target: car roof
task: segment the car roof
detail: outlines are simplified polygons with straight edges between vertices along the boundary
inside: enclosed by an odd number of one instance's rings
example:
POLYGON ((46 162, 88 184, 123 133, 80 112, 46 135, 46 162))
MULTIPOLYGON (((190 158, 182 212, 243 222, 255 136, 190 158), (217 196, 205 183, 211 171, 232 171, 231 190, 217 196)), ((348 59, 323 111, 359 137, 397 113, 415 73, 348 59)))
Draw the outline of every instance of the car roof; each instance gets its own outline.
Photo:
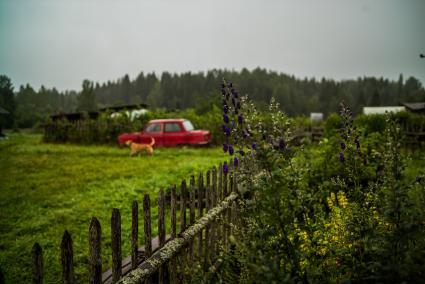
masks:
POLYGON ((149 123, 158 123, 173 122, 182 122, 186 121, 186 119, 182 119, 181 118, 177 119, 160 119, 150 120, 149 123))

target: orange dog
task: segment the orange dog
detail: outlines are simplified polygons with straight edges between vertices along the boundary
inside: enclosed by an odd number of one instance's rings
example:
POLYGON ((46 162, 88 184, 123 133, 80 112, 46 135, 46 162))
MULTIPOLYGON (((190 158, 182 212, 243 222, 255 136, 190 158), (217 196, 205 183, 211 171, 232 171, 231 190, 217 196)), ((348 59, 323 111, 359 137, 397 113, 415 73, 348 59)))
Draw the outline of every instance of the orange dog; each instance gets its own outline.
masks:
POLYGON ((155 140, 152 136, 151 139, 151 143, 149 144, 140 144, 130 141, 126 141, 125 145, 130 146, 131 151, 130 152, 130 156, 133 156, 138 153, 144 150, 146 150, 149 155, 153 155, 153 145, 155 144, 155 140))

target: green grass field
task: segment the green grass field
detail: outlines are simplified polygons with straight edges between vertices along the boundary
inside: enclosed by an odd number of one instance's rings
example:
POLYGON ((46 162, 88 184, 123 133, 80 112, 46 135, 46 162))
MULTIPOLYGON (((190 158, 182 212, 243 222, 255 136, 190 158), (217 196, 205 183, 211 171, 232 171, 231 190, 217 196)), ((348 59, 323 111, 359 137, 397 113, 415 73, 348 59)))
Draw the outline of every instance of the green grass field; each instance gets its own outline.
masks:
MULTIPOLYGON (((74 243, 74 258, 76 279, 78 283, 86 283, 88 274, 88 230, 91 217, 97 216, 102 226, 102 250, 104 271, 111 267, 110 231, 111 208, 121 209, 123 256, 129 255, 130 248, 131 205, 133 200, 138 200, 140 209, 144 193, 151 194, 152 216, 157 217, 156 198, 160 188, 165 188, 172 184, 180 184, 181 180, 217 164, 226 158, 219 148, 181 148, 157 149, 153 157, 143 156, 130 158, 128 149, 119 149, 113 146, 85 146, 46 144, 41 143, 41 135, 15 134, 5 141, 0 141, 0 266, 5 276, 6 283, 31 283, 31 247, 37 241, 43 249, 45 272, 45 283, 58 283, 61 278, 59 245, 65 229, 70 232, 74 243)), ((153 235, 156 236, 156 223, 153 223, 153 235)), ((138 231, 142 240, 142 227, 138 231)))

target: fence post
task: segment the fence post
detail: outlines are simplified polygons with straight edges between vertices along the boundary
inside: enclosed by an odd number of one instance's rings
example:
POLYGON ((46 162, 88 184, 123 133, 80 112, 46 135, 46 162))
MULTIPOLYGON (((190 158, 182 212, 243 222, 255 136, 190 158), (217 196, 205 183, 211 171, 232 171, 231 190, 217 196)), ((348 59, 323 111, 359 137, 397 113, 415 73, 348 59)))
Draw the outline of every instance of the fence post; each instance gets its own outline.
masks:
POLYGON ((73 259, 73 249, 72 240, 71 236, 67 230, 65 230, 62 240, 61 245, 61 253, 62 275, 62 279, 64 284, 70 284, 74 283, 73 259))
MULTIPOLYGON (((217 171, 216 167, 213 167, 212 172, 212 182, 211 199, 212 207, 215 207, 217 203, 217 171)), ((210 240, 211 238, 211 249, 210 247, 211 255, 211 259, 213 260, 215 256, 216 252, 216 239, 215 235, 217 234, 217 228, 216 221, 212 221, 211 231, 211 235, 210 240)))
MULTIPOLYGON (((190 179, 189 195, 190 209, 190 215, 189 222, 191 226, 195 221, 195 179, 193 175, 192 175, 190 179)), ((193 261, 193 249, 194 241, 192 240, 189 245, 189 257, 190 261, 193 261)))
POLYGON ((150 199, 149 194, 145 194, 144 197, 144 207, 144 226, 145 246, 145 250, 146 258, 149 258, 152 254, 152 243, 151 228, 150 207, 150 199))
MULTIPOLYGON (((152 254, 152 239, 151 226, 150 205, 150 199, 149 194, 145 194, 144 197, 143 210, 144 208, 144 231, 145 247, 145 251, 146 259, 148 259, 152 254)), ((146 283, 150 283, 152 278, 148 278, 145 282, 146 283)))
POLYGON ((138 202, 134 199, 132 206, 132 228, 131 249, 131 267, 132 269, 136 269, 138 265, 138 202))
POLYGON ((111 221, 111 236, 112 258, 112 282, 114 283, 118 281, 122 275, 122 267, 121 244, 121 218, 119 209, 113 208, 112 212, 111 221))
MULTIPOLYGON (((203 213, 203 207, 204 203, 203 201, 204 195, 203 174, 201 171, 198 176, 198 219, 200 219, 202 217, 203 213)), ((200 230, 199 234, 198 249, 198 256, 200 260, 202 259, 203 245, 203 230, 200 230)))
MULTIPOLYGON (((165 196, 164 191, 161 187, 160 192, 158 199, 158 230, 159 244, 159 248, 163 247, 165 243, 166 234, 165 223, 165 196)), ((165 275, 166 265, 168 264, 164 263, 159 269, 159 283, 163 284, 165 281, 165 275)))
POLYGON ((102 283, 102 270, 101 247, 101 227, 100 223, 96 217, 92 217, 89 229, 89 255, 90 277, 90 283, 97 284, 102 283))
MULTIPOLYGON (((171 189, 171 239, 172 239, 176 238, 177 234, 176 225, 177 221, 176 220, 176 187, 174 184, 171 189)), ((171 261, 171 272, 170 283, 176 283, 177 279, 176 259, 174 256, 171 261)))
POLYGON ((186 196, 185 198, 186 192, 186 182, 184 179, 181 184, 180 201, 180 232, 182 232, 185 230, 186 226, 186 196))
MULTIPOLYGON (((206 226, 205 231, 205 240, 204 244, 205 248, 204 255, 204 271, 206 271, 209 261, 209 257, 210 235, 210 230, 211 226, 210 224, 206 226)), ((210 178, 211 172, 208 170, 206 174, 206 184, 204 194, 205 192, 205 205, 207 213, 212 207, 211 204, 211 197, 210 178)))
MULTIPOLYGON (((180 199, 180 233, 184 232, 186 228, 186 182, 184 179, 181 184, 180 199)), ((185 274, 183 270, 184 270, 186 264, 185 261, 187 261, 187 256, 184 250, 183 250, 181 254, 181 258, 182 260, 179 264, 180 269, 181 273, 180 282, 184 283, 185 281, 185 274)))
MULTIPOLYGON (((42 249, 38 243, 33 244, 32 253, 33 271, 32 275, 33 283, 35 284, 39 284, 43 283, 43 260, 42 249)), ((5 282, 1 280, 1 276, 0 277, 0 283, 4 283, 5 282)), ((0 273, 1 274, 1 270, 0 273)))

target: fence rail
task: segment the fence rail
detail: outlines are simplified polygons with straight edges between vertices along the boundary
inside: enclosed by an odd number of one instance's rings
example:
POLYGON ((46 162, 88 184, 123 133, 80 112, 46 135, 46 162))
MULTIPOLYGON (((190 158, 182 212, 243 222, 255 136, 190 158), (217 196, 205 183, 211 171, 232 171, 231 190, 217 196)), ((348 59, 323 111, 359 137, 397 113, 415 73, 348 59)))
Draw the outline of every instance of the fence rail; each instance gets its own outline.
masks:
MULTIPOLYGON (((238 185, 237 174, 229 163, 229 173, 223 173, 221 163, 218 168, 213 168, 204 174, 200 172, 196 181, 194 175, 189 178, 189 187, 184 179, 178 189, 174 184, 171 188, 169 198, 170 216, 166 217, 167 198, 163 189, 160 190, 157 200, 158 212, 157 228, 158 236, 152 237, 151 197, 146 193, 143 198, 143 208, 139 208, 139 202, 134 200, 132 204, 131 254, 123 259, 122 254, 121 211, 115 207, 112 211, 110 228, 111 232, 112 267, 105 271, 102 265, 102 228, 98 219, 93 217, 89 225, 88 267, 89 276, 87 280, 91 283, 181 283, 190 281, 196 266, 198 273, 204 274, 215 267, 219 254, 225 252, 229 247, 229 237, 237 221, 237 213, 238 185), (139 246, 139 234, 143 234, 144 246, 139 246), (139 222, 143 222, 143 232, 139 230, 139 222), (139 218, 139 211, 143 213, 143 218, 139 218), (170 226, 166 227, 168 217, 170 226)), ((60 247, 60 260, 62 268, 62 283, 75 283, 73 252, 73 241, 70 233, 65 230, 60 247)), ((44 273, 47 265, 43 261, 43 251, 39 244, 35 243, 32 249, 32 275, 33 283, 43 283, 44 273)))

